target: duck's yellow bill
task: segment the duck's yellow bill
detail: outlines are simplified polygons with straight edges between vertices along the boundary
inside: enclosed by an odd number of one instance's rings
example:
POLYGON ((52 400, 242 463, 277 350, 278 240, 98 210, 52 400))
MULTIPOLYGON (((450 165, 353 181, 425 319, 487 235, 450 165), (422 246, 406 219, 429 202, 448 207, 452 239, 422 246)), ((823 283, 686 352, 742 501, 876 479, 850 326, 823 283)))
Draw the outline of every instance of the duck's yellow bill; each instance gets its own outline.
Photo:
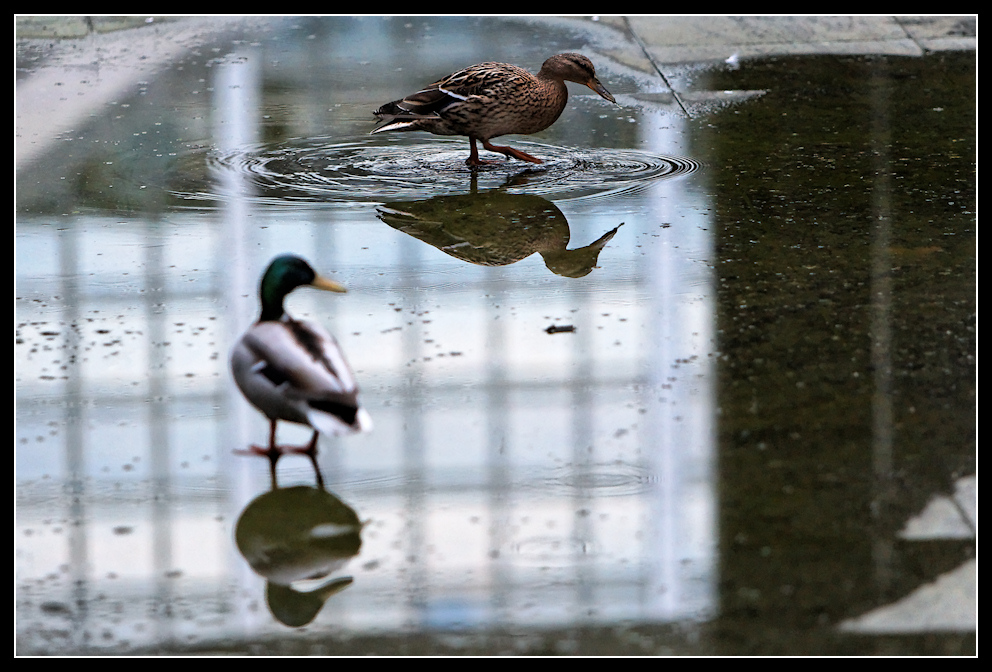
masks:
POLYGON ((309 284, 314 287, 322 290, 343 293, 347 292, 346 286, 321 276, 317 275, 313 281, 309 284))

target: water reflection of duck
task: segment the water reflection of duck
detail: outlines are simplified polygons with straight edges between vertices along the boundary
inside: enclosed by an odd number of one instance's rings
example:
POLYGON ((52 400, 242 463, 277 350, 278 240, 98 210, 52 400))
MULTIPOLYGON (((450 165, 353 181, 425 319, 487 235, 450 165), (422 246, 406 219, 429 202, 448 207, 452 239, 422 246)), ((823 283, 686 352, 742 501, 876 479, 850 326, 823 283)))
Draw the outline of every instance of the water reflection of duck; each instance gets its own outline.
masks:
POLYGON ((328 599, 352 583, 353 578, 345 576, 321 581, 342 568, 361 548, 361 531, 363 526, 354 510, 333 494, 321 488, 295 486, 264 493, 249 503, 239 517, 235 530, 235 539, 238 549, 253 570, 267 580, 266 594, 269 607, 274 616, 284 624, 299 627, 312 621, 328 599), (302 585, 310 585, 319 580, 317 587, 306 589, 302 585))
POLYGON ((532 134, 546 129, 556 121, 566 106, 568 92, 565 80, 585 85, 610 102, 616 103, 615 99, 598 80, 592 62, 585 56, 575 53, 564 53, 549 57, 536 75, 512 64, 489 62, 474 65, 454 73, 402 99, 385 104, 373 113, 384 123, 371 132, 420 130, 439 135, 466 135, 470 141, 470 156, 465 163, 475 167, 487 162, 479 159, 476 141, 480 140, 485 149, 532 163, 542 163, 542 160, 510 147, 491 145, 489 139, 508 134, 532 134))
POLYGON ((367 412, 358 404, 356 380, 335 339, 319 325, 293 319, 285 313, 283 304, 286 295, 294 289, 304 285, 342 293, 345 287, 316 274, 306 262, 298 257, 288 255, 275 258, 262 277, 260 288, 261 316, 234 347, 231 357, 232 370, 236 383, 246 398, 270 419, 269 447, 252 446, 249 452, 269 457, 273 487, 276 481, 276 463, 283 452, 297 452, 307 455, 313 464, 319 485, 324 485, 315 457, 318 433, 343 434, 371 430, 371 421, 367 412), (307 425, 315 429, 311 441, 305 446, 276 446, 276 424, 280 420, 307 425))
POLYGON ((550 201, 537 195, 508 193, 500 188, 481 192, 437 197, 420 201, 383 204, 379 209, 379 218, 390 226, 421 240, 454 257, 477 265, 500 266, 515 263, 536 252, 541 254, 549 270, 565 277, 583 277, 597 265, 599 253, 619 229, 619 225, 586 247, 569 250, 570 230, 564 214, 550 201))

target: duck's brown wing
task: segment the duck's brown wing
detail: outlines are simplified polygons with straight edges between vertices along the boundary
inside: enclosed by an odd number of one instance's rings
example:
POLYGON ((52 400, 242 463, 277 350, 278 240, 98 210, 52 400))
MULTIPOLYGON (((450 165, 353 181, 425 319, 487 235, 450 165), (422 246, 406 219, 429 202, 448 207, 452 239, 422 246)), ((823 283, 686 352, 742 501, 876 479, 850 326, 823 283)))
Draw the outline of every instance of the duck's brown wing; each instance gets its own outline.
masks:
POLYGON ((401 99, 384 104, 373 113, 385 122, 408 119, 419 119, 425 117, 436 117, 450 104, 459 100, 440 90, 435 83, 415 93, 409 95, 401 99))
POLYGON ((493 62, 486 62, 469 67, 455 73, 431 85, 453 97, 463 99, 473 96, 480 95, 488 96, 497 95, 503 90, 512 88, 534 79, 533 75, 521 68, 510 64, 493 62))
POLYGON ((373 113, 385 122, 406 119, 417 119, 442 116, 446 109, 476 96, 498 96, 501 90, 524 82, 534 77, 524 69, 505 63, 488 62, 471 66, 450 75, 429 85, 423 89, 398 100, 387 103, 373 113))

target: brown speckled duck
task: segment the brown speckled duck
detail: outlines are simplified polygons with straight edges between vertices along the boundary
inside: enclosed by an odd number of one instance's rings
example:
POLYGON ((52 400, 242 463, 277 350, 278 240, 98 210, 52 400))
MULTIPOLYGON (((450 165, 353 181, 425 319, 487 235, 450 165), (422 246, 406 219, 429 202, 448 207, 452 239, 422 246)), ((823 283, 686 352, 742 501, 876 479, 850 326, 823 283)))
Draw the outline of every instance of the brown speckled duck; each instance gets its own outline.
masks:
POLYGON ((565 80, 586 85, 608 101, 616 103, 615 99, 597 79, 592 62, 585 56, 575 53, 563 53, 551 57, 545 61, 540 71, 535 75, 515 65, 493 62, 477 64, 454 73, 402 99, 385 104, 373 113, 384 123, 370 133, 419 130, 439 135, 466 135, 470 141, 471 151, 466 163, 470 166, 477 166, 487 162, 479 159, 476 141, 480 140, 484 149, 532 163, 542 163, 542 160, 511 147, 492 145, 490 139, 507 134, 532 134, 546 129, 556 121, 564 109, 568 95, 565 80))

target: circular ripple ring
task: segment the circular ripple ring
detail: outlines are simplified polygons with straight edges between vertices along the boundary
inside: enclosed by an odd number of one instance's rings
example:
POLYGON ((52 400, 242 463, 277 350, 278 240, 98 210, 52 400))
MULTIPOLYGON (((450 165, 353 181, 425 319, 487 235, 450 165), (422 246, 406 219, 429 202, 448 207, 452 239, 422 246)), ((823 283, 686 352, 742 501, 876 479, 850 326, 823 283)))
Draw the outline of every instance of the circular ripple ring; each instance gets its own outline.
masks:
MULTIPOLYGON (((436 139, 414 144, 366 139, 341 143, 314 139, 291 141, 275 146, 247 147, 227 152, 209 154, 206 159, 218 185, 239 184, 239 194, 265 203, 306 202, 378 202, 421 199, 430 196, 465 193, 470 187, 471 171, 464 163, 467 147, 463 140, 436 139)), ((660 180, 693 174, 701 164, 687 157, 661 155, 636 150, 572 148, 518 141, 528 152, 540 156, 545 162, 539 166, 501 159, 476 171, 478 189, 504 187, 557 200, 592 198, 639 191, 660 180)), ((214 194, 180 194, 195 199, 226 199, 223 186, 214 194)))

